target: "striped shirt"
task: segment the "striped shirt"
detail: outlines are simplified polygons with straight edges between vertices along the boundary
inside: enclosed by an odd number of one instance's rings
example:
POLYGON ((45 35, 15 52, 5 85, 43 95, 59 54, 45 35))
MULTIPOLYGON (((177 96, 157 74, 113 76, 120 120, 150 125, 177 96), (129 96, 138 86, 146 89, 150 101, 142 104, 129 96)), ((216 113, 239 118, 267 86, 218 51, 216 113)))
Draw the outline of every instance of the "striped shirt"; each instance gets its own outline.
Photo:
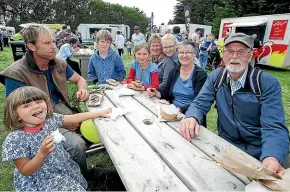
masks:
POLYGON ((241 77, 236 81, 231 79, 230 74, 231 73, 227 73, 227 82, 230 81, 231 93, 232 96, 237 90, 241 89, 239 88, 244 88, 245 83, 247 75, 248 69, 249 68, 247 68, 241 77))

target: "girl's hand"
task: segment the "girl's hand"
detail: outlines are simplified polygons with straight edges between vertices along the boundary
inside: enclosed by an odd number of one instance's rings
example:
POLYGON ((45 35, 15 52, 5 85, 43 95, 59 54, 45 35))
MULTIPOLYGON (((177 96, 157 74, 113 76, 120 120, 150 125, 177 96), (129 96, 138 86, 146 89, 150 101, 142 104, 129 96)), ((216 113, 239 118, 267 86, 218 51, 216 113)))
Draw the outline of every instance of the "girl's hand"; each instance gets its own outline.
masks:
POLYGON ((40 153, 45 159, 55 148, 56 147, 52 144, 54 144, 54 140, 53 136, 50 135, 46 137, 41 145, 40 152, 40 153))
POLYGON ((134 82, 132 83, 134 84, 136 88, 142 88, 143 83, 141 81, 137 80, 134 82))
POLYGON ((128 88, 132 89, 136 88, 134 84, 133 83, 129 83, 128 86, 128 88))
POLYGON ((104 110, 100 112, 100 117, 106 117, 104 118, 108 117, 110 116, 108 115, 112 113, 112 109, 110 108, 105 110, 104 110))

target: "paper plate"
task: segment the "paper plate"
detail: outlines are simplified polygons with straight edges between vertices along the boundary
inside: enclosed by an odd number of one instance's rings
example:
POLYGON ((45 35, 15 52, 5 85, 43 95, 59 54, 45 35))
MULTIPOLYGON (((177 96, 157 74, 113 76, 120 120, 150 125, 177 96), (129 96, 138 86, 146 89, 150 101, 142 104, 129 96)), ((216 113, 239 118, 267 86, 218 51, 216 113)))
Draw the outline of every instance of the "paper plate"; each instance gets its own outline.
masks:
POLYGON ((95 93, 94 94, 90 94, 89 98, 87 102, 87 106, 91 107, 95 107, 101 105, 101 103, 103 99, 103 95, 95 93))

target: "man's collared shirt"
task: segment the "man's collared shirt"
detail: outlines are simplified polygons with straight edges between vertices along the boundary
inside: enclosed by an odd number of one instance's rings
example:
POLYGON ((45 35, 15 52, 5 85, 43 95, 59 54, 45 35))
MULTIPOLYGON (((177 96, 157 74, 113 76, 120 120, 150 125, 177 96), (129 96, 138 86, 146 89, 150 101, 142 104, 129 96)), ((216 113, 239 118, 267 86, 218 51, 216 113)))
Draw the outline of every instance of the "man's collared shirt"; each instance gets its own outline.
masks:
POLYGON ((245 83, 247 75, 248 69, 248 67, 244 72, 242 76, 236 81, 232 80, 230 76, 230 74, 228 71, 227 76, 227 82, 229 82, 230 80, 231 94, 232 95, 238 90, 241 88, 244 88, 245 83))

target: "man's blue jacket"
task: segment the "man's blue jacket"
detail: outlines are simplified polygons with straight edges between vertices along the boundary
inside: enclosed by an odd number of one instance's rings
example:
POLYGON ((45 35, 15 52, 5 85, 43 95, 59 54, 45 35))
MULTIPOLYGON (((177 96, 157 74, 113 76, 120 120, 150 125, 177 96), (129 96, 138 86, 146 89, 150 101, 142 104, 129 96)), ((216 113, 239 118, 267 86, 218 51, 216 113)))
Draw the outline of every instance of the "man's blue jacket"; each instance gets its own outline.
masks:
POLYGON ((260 85, 262 94, 260 100, 251 92, 249 79, 249 73, 248 73, 244 88, 237 90, 232 97, 229 81, 225 81, 217 91, 215 91, 214 85, 220 70, 219 68, 210 74, 199 94, 193 102, 186 113, 186 118, 191 117, 195 117, 200 123, 204 115, 209 111, 215 99, 216 103, 218 116, 217 124, 219 137, 220 136, 247 153, 261 161, 267 157, 274 157, 283 165, 286 157, 289 153, 289 134, 288 129, 285 124, 285 116, 282 103, 281 88, 277 79, 266 72, 261 73, 260 85))

